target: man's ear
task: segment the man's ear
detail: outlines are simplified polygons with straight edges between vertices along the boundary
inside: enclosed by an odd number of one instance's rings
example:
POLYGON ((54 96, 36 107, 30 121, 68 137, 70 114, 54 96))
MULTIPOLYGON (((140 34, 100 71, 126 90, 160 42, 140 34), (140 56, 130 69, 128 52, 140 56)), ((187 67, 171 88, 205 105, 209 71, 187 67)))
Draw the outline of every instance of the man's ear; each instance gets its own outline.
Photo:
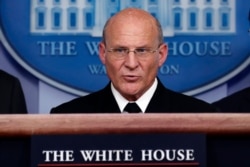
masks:
POLYGON ((105 49, 105 45, 102 41, 99 45, 99 57, 102 63, 105 64, 105 56, 106 50, 105 49))
POLYGON ((168 47, 166 43, 165 43, 161 45, 159 49, 159 67, 163 65, 167 58, 168 52, 168 47))

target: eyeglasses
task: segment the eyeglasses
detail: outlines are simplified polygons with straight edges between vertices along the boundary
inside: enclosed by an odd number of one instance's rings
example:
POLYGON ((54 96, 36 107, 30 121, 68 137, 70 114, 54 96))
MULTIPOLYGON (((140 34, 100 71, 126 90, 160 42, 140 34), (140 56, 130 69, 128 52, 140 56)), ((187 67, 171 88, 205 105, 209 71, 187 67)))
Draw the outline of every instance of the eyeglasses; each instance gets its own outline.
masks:
POLYGON ((157 50, 158 52, 159 46, 158 49, 154 50, 152 50, 148 48, 137 48, 133 50, 129 50, 128 48, 112 48, 106 51, 109 52, 112 54, 113 58, 114 57, 118 59, 124 59, 129 53, 130 52, 134 52, 135 56, 137 56, 139 58, 146 58, 153 53, 155 53, 157 50))

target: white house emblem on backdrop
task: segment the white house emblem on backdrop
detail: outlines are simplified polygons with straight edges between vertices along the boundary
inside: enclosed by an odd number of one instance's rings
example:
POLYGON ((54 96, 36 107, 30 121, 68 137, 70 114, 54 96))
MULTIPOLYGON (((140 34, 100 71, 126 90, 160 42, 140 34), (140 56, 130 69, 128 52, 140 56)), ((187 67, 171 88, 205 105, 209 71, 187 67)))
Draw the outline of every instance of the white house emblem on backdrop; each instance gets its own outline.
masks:
POLYGON ((160 21, 164 32, 164 36, 170 36, 182 34, 205 34, 207 35, 216 33, 217 34, 224 34, 235 33, 235 0, 220 1, 218 0, 175 0, 152 0, 141 2, 142 1, 120 0, 107 1, 103 0, 90 1, 78 0, 53 0, 55 1, 47 0, 33 0, 31 3, 31 33, 44 34, 87 34, 100 37, 102 32, 102 29, 107 19, 122 9, 132 6, 140 8, 148 11, 160 21), (102 7, 106 5, 106 9, 102 7))

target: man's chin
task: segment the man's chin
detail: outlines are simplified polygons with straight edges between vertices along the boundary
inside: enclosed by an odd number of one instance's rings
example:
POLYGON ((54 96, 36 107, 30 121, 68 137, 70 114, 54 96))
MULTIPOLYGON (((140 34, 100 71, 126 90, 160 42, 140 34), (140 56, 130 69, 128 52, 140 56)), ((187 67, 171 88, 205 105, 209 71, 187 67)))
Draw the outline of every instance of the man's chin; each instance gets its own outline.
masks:
POLYGON ((127 84, 129 85, 126 85, 126 87, 123 87, 122 91, 124 95, 128 96, 126 97, 131 97, 132 98, 133 96, 133 100, 136 96, 137 98, 139 93, 138 85, 136 88, 135 85, 131 84, 127 84))

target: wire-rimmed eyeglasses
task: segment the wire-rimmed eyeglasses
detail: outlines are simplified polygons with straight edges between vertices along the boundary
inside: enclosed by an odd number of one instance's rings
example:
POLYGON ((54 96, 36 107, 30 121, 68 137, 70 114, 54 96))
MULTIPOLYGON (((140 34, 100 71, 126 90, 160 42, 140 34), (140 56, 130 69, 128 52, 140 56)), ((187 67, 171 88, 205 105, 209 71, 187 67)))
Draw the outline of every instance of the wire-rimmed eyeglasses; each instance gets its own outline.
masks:
POLYGON ((133 50, 129 50, 128 48, 124 48, 120 47, 122 48, 111 48, 106 51, 109 52, 113 55, 111 56, 113 56, 118 59, 123 59, 131 52, 133 52, 134 53, 136 57, 141 58, 145 58, 152 54, 153 53, 157 52, 159 48, 159 46, 157 49, 153 50, 149 48, 137 48, 133 50))

